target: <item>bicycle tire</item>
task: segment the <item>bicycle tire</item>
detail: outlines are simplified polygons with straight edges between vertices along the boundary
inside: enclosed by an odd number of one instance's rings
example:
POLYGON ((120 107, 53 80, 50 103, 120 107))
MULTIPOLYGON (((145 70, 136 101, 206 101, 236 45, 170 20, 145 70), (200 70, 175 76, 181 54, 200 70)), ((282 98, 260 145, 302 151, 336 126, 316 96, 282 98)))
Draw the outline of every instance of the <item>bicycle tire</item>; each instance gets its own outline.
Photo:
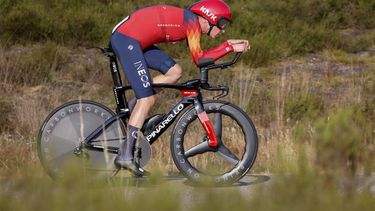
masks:
MULTIPOLYGON (((93 176, 110 176, 115 168, 113 161, 116 155, 115 153, 107 153, 108 151, 102 151, 86 150, 84 156, 79 156, 74 153, 83 138, 88 136, 93 130, 104 124, 105 121, 116 114, 105 106, 99 103, 92 101, 83 100, 81 101, 73 101, 65 103, 57 108, 48 115, 41 127, 37 141, 38 156, 44 168, 51 177, 63 176, 65 170, 71 165, 78 165, 79 169, 89 173, 93 176)), ((97 137, 97 140, 113 140, 111 141, 102 141, 95 144, 105 147, 109 146, 114 147, 119 147, 119 137, 125 137, 125 131, 122 122, 118 120, 106 129, 104 133, 97 137)))
POLYGON ((205 151, 208 146, 208 138, 198 118, 197 113, 194 106, 182 114, 175 126, 171 138, 171 150, 173 159, 176 166, 181 173, 190 180, 196 183, 207 183, 218 185, 232 184, 240 180, 252 167, 256 159, 258 148, 258 137, 254 125, 248 115, 238 107, 228 102, 216 100, 203 102, 205 110, 209 117, 214 127, 215 133, 219 131, 220 137, 216 134, 222 144, 218 149, 205 151), (206 148, 203 151, 198 153, 200 147, 206 148), (225 159, 218 159, 222 157, 225 159))

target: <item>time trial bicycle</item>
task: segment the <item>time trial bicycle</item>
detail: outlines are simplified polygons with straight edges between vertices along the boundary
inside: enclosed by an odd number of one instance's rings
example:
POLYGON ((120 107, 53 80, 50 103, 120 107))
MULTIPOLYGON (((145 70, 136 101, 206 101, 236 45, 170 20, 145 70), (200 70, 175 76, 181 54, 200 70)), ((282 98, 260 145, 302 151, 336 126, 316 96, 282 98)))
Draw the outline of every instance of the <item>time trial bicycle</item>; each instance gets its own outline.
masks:
MULTIPOLYGON (((201 182, 211 181, 217 184, 230 184, 238 181, 247 174, 255 162, 258 149, 258 138, 256 130, 252 121, 246 113, 236 105, 219 99, 227 95, 229 91, 228 87, 223 85, 213 86, 209 84, 209 71, 215 69, 224 69, 230 67, 239 60, 241 53, 237 53, 230 62, 216 64, 209 59, 200 68, 200 79, 190 80, 181 84, 153 84, 153 88, 174 89, 180 91, 182 98, 167 114, 157 114, 147 118, 142 128, 143 137, 137 143, 136 161, 143 167, 148 163, 151 157, 151 145, 176 121, 170 138, 170 149, 174 163, 180 172, 191 181, 200 183, 201 182), (211 100, 203 100, 202 91, 210 91, 221 92, 211 100)), ((130 113, 125 92, 131 90, 131 86, 123 86, 116 56, 110 48, 99 48, 109 59, 111 72, 114 85, 113 90, 117 107, 115 112, 104 105, 97 102, 85 100, 78 100, 65 103, 51 112, 42 124, 37 142, 38 156, 44 168, 50 176, 55 177, 64 174, 64 170, 67 165, 74 162, 93 175, 113 175, 119 171, 114 164, 114 160, 118 152, 121 142, 126 140, 126 128, 130 113)))

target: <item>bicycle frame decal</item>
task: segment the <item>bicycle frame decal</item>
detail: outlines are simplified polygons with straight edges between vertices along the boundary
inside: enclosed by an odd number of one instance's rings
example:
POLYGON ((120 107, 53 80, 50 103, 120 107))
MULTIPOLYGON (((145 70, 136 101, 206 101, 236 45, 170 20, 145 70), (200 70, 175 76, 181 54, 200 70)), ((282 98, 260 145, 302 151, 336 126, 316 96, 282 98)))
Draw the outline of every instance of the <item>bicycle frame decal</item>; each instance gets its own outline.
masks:
POLYGON ((111 66, 114 73, 117 73, 118 70, 116 62, 112 62, 112 66, 111 66))
POLYGON ((183 97, 194 97, 198 96, 198 91, 196 90, 182 90, 181 93, 183 97))
POLYGON ((183 103, 180 103, 182 104, 178 104, 166 117, 165 116, 162 122, 157 125, 154 129, 150 134, 146 136, 146 140, 149 142, 151 142, 152 138, 155 138, 159 134, 165 130, 162 129, 167 128, 168 128, 170 124, 174 122, 174 120, 178 115, 185 107, 183 103))

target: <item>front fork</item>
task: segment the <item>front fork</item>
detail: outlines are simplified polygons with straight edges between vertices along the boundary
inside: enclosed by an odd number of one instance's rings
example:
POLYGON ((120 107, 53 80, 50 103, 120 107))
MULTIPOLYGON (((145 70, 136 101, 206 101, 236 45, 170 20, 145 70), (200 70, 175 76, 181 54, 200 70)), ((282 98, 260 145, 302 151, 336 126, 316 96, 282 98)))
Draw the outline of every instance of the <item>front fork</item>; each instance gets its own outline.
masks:
POLYGON ((208 143, 209 146, 214 148, 218 147, 219 143, 215 132, 211 122, 204 108, 201 96, 198 96, 198 97, 194 99, 194 105, 197 112, 198 117, 201 123, 207 134, 208 138, 209 138, 208 143))

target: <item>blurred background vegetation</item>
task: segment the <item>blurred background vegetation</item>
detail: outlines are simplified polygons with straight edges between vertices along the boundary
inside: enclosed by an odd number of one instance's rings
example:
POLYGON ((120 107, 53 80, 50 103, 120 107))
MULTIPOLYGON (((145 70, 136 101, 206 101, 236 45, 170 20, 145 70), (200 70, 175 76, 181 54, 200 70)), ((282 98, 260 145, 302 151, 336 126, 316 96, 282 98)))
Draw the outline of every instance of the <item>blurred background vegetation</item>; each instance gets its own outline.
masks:
MULTIPOLYGON (((315 52, 326 48, 343 50, 351 53, 363 50, 374 41, 374 32, 367 31, 375 28, 375 23, 373 15, 374 9, 374 2, 370 0, 358 0, 354 1, 344 0, 309 0, 305 1, 291 0, 286 1, 264 0, 235 0, 227 2, 231 5, 234 17, 233 26, 228 30, 225 38, 230 37, 247 38, 251 40, 253 49, 246 57, 247 62, 255 66, 266 65, 271 61, 292 55, 315 52), (352 29, 356 37, 346 36, 345 29, 352 29)), ((184 7, 189 5, 194 1, 159 1, 99 0, 2 0, 0 11, 0 41, 7 46, 15 44, 27 44, 51 41, 60 45, 75 47, 79 46, 92 47, 107 44, 112 29, 116 23, 136 9, 143 6, 164 3, 184 7)), ((186 46, 182 44, 170 49, 175 57, 185 58, 186 46)), ((207 46, 211 46, 214 41, 207 42, 207 46)))
MULTIPOLYGON (((226 39, 233 38, 245 38, 250 40, 253 48, 241 58, 241 63, 227 71, 213 72, 210 76, 211 84, 225 84, 231 87, 231 93, 226 99, 237 104, 251 116, 258 130, 260 139, 259 155, 251 173, 257 175, 278 175, 268 184, 256 185, 258 189, 252 196, 245 196, 238 191, 214 193, 214 189, 192 189, 192 199, 199 198, 189 209, 206 210, 214 205, 217 210, 231 209, 284 210, 324 209, 329 210, 374 210, 375 124, 375 1, 368 0, 228 0, 234 16, 233 23, 223 36, 215 41, 203 36, 202 45, 206 49, 226 39)), ((50 180, 41 167, 36 154, 36 138, 40 125, 51 110, 66 101, 81 98, 99 101, 113 108, 112 84, 106 59, 95 47, 106 46, 113 27, 128 14, 143 6, 162 3, 186 7, 195 1, 119 0, 0 0, 0 210, 67 210, 111 208, 120 209, 154 209, 158 210, 187 209, 184 202, 178 198, 181 189, 153 187, 135 191, 127 191, 128 184, 88 187, 83 175, 77 175, 73 168, 71 177, 57 183, 50 180)), ((175 45, 163 44, 158 45, 185 67, 182 81, 199 76, 197 70, 190 58, 185 41, 175 45)), ((169 136, 163 135, 154 148, 153 160, 149 168, 157 168, 164 175, 168 172, 176 172, 169 154, 164 152, 169 148, 169 136)), ((162 107, 159 101, 153 112, 160 112, 173 104, 178 93, 161 93, 164 100, 162 107)))

